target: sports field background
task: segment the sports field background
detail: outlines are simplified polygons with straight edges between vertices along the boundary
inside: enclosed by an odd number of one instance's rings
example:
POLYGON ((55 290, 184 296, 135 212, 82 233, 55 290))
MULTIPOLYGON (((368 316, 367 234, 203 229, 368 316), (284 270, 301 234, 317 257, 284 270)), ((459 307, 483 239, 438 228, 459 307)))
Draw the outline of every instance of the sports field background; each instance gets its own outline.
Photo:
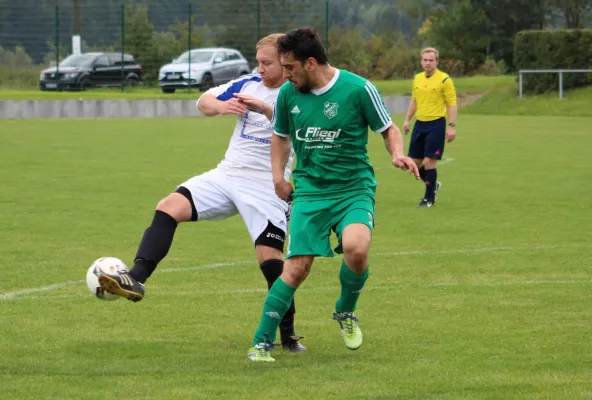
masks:
POLYGON ((148 283, 146 297, 141 303, 99 301, 90 295, 83 281, 88 265, 101 256, 116 256, 130 264, 144 229, 149 225, 156 202, 189 177, 215 167, 224 154, 233 124, 233 118, 165 120, 48 120, 0 121, 0 382, 3 399, 199 399, 592 399, 592 287, 590 234, 592 225, 592 130, 590 117, 464 115, 460 112, 457 141, 448 146, 438 172, 443 185, 434 209, 415 209, 424 187, 393 166, 379 135, 372 135, 369 150, 378 178, 376 225, 370 262, 371 277, 357 309, 365 343, 356 353, 345 348, 331 313, 339 292, 338 274, 339 258, 317 260, 310 277, 297 293, 297 330, 310 352, 294 356, 275 350, 276 363, 261 365, 249 362, 246 356, 267 290, 246 231, 239 217, 221 222, 180 225, 171 252, 148 283))

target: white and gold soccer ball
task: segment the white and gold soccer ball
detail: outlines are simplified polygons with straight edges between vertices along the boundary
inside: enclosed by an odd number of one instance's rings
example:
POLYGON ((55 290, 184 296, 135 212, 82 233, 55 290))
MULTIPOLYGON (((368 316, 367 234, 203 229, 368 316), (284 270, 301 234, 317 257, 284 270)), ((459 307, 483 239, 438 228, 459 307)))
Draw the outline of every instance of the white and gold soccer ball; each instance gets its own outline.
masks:
POLYGON ((114 257, 102 257, 93 262, 89 268, 86 275, 86 282, 89 289, 93 295, 102 300, 110 301, 119 299, 120 297, 104 291, 99 284, 98 277, 101 273, 114 274, 121 272, 127 272, 127 265, 121 260, 114 257))

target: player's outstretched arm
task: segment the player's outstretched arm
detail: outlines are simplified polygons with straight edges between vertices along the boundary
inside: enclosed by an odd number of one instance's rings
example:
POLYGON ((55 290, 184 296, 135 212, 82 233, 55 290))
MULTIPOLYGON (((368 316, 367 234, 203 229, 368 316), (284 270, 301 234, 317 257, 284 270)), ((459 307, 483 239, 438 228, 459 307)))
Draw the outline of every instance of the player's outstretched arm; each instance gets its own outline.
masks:
POLYGON ((248 110, 261 114, 264 114, 270 122, 272 119, 274 110, 272 105, 265 103, 265 101, 252 96, 240 93, 235 93, 233 97, 237 98, 240 103, 245 105, 248 110))
POLYGON ((285 171, 289 158, 291 150, 291 143, 289 137, 281 136, 275 133, 272 135, 271 146, 271 158, 273 181, 277 196, 283 200, 287 201, 291 199, 293 188, 290 182, 286 181, 285 176, 285 171))
POLYGON ((198 110, 203 114, 207 116, 226 115, 244 115, 247 110, 244 104, 241 104, 235 97, 225 101, 219 100, 213 95, 206 93, 200 97, 197 106, 198 110))
POLYGON ((395 124, 391 124, 390 127, 381 133, 384 139, 387 150, 392 157, 392 163, 395 167, 403 170, 407 170, 417 178, 415 179, 420 179, 418 168, 414 161, 409 157, 404 156, 404 147, 402 134, 399 129, 395 124))

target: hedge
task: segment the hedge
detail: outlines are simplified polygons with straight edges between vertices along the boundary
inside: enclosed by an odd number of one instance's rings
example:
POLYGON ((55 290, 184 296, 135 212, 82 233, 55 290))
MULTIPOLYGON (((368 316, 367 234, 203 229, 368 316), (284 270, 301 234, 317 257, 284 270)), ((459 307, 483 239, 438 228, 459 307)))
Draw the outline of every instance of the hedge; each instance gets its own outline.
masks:
MULTIPOLYGON (((592 29, 573 29, 571 30, 532 30, 519 32, 515 38, 515 49, 514 54, 515 64, 518 70, 525 69, 592 69, 592 29)), ((523 86, 525 93, 537 94, 557 90, 559 86, 557 74, 524 74, 523 86)), ((565 89, 584 86, 592 84, 592 74, 570 73, 564 75, 563 84, 565 89)))

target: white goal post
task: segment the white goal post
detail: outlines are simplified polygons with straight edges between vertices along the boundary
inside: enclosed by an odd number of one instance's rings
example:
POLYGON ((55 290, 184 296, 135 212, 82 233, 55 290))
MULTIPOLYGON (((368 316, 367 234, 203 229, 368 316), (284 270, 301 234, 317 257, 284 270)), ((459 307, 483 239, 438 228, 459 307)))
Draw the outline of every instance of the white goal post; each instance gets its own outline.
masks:
POLYGON ((559 77, 559 95, 560 99, 564 99, 563 82, 563 73, 592 73, 592 70, 588 69, 536 69, 534 70, 519 70, 519 97, 522 98, 523 96, 523 74, 532 73, 532 74, 541 73, 557 73, 559 77))

